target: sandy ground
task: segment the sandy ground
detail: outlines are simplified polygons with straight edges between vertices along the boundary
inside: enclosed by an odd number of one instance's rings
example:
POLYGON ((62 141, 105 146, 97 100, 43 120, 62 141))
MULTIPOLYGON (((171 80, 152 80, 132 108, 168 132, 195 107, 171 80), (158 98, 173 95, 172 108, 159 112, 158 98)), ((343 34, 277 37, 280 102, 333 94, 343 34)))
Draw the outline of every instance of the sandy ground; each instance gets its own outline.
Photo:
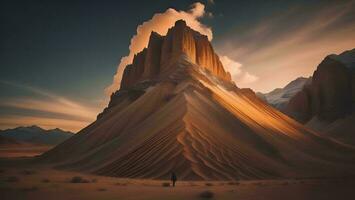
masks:
POLYGON ((2 200, 15 200, 19 199, 34 200, 78 200, 83 199, 88 200, 101 199, 99 200, 139 199, 150 200, 163 199, 167 200, 190 199, 218 199, 233 200, 237 199, 248 200, 265 200, 270 199, 274 200, 283 199, 293 200, 308 199, 316 200, 333 199, 354 199, 355 193, 355 179, 321 179, 295 180, 269 180, 226 182, 209 181, 199 182, 178 182, 176 187, 167 187, 162 185, 169 181, 126 179, 91 175, 81 173, 55 170, 48 167, 38 166, 33 165, 30 158, 0 158, 0 196, 2 200), (76 176, 79 176, 87 181, 87 183, 71 183, 71 179, 76 176), (203 198, 199 195, 205 191, 210 191, 214 194, 212 198, 203 198))
POLYGON ((39 155, 47 151, 52 148, 54 147, 52 146, 41 145, 27 144, 21 144, 19 145, 15 144, 13 145, 0 145, 0 158, 4 158, 4 157, 8 158, 13 157, 31 157, 39 155))

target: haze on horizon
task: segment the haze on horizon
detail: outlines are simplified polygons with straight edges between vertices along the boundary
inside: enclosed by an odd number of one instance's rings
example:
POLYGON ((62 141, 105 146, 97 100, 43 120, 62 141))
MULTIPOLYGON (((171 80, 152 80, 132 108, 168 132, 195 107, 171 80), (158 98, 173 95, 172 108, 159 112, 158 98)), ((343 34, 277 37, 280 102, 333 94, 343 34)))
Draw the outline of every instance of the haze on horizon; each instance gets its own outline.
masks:
POLYGON ((169 2, 163 1, 152 4, 131 1, 126 4, 112 3, 88 3, 82 2, 66 4, 59 1, 54 3, 45 3, 38 1, 20 4, 10 3, 1 3, 1 20, 5 27, 1 33, 0 76, 0 129, 31 125, 35 124, 45 128, 61 128, 65 130, 77 131, 94 121, 97 115, 108 103, 108 95, 104 95, 104 90, 111 92, 118 88, 117 83, 111 90, 107 89, 111 84, 118 65, 122 61, 124 66, 132 60, 133 55, 146 46, 150 32, 155 31, 163 35, 177 19, 185 19, 189 26, 209 36, 226 69, 231 73, 238 87, 249 87, 256 91, 266 92, 278 87, 282 87, 299 76, 309 77, 324 57, 333 53, 337 54, 355 47, 355 1, 299 1, 266 3, 262 1, 247 2, 209 0, 200 2, 190 1, 169 2), (126 55, 128 60, 122 60, 126 55), (136 35, 135 40, 130 39, 136 35))

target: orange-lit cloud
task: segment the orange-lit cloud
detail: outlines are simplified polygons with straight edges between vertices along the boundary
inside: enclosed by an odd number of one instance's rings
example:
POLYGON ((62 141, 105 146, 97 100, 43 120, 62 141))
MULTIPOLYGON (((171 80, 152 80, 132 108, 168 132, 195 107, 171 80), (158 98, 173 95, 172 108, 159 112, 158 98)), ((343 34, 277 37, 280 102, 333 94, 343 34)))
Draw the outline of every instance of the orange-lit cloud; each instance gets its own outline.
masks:
POLYGON ((149 37, 152 31, 154 31, 162 35, 166 35, 168 29, 174 25, 175 21, 182 19, 186 21, 187 25, 200 33, 208 36, 209 40, 212 40, 212 30, 200 22, 199 19, 205 15, 205 5, 201 3, 197 2, 192 5, 190 11, 178 11, 174 9, 170 8, 164 12, 155 14, 152 18, 146 21, 137 27, 137 33, 132 37, 129 48, 130 51, 128 55, 122 58, 113 79, 113 83, 105 89, 106 94, 108 95, 120 88, 120 82, 122 78, 123 72, 126 66, 132 62, 134 55, 143 50, 148 44, 149 37))
POLYGON ((230 72, 231 75, 233 80, 237 85, 238 87, 242 87, 240 88, 246 87, 251 83, 255 82, 259 78, 254 75, 253 75, 248 72, 242 71, 242 64, 237 62, 233 60, 227 56, 220 56, 220 59, 225 69, 230 72))
POLYGON ((342 2, 333 6, 321 7, 314 9, 301 8, 291 9, 284 13, 270 17, 269 19, 262 18, 259 24, 255 25, 250 25, 249 29, 244 27, 237 27, 225 35, 222 40, 218 41, 216 49, 221 53, 243 65, 243 69, 258 77, 258 80, 245 85, 246 87, 250 87, 257 91, 266 92, 278 87, 282 87, 292 80, 300 76, 311 76, 318 65, 324 57, 330 54, 338 54, 346 50, 355 48, 355 21, 351 19, 351 15, 354 11, 354 3, 346 3, 342 2))

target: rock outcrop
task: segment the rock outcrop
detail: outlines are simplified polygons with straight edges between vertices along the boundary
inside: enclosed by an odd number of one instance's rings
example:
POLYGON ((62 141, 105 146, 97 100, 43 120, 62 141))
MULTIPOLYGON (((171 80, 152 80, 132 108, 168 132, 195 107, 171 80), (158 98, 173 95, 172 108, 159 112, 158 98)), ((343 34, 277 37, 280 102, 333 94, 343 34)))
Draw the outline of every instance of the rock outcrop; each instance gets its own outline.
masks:
POLYGON ((315 116, 322 120, 331 122, 335 120, 343 117, 353 112, 354 108, 354 71, 345 64, 338 60, 331 56, 327 56, 318 66, 316 71, 314 72, 311 84, 307 85, 298 93, 292 98, 286 108, 286 113, 301 122, 305 123, 315 116))
POLYGON ((126 66, 121 83, 121 88, 126 89, 141 81, 155 79, 159 79, 160 75, 173 71, 172 64, 183 54, 189 58, 191 62, 204 68, 211 72, 212 74, 221 79, 227 81, 231 81, 231 75, 225 71, 221 62, 218 56, 214 51, 212 46, 208 40, 207 36, 203 35, 187 26, 185 21, 180 20, 175 23, 175 26, 168 30, 167 36, 162 36, 157 33, 153 32, 151 34, 148 47, 134 57, 132 64, 126 66))

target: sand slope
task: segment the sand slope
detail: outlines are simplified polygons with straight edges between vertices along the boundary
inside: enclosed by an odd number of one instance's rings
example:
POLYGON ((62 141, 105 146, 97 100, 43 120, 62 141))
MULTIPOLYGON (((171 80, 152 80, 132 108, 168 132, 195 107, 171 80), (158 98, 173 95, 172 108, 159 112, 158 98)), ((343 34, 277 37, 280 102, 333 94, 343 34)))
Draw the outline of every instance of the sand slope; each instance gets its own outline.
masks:
POLYGON ((139 89, 144 90, 141 96, 132 100, 129 96, 129 92, 122 94, 118 102, 107 110, 97 121, 85 128, 73 137, 50 151, 41 157, 40 161, 49 163, 63 169, 78 170, 102 175, 135 178, 168 179, 171 171, 175 171, 180 179, 189 180, 213 180, 256 179, 294 177, 342 176, 355 174, 355 150, 350 146, 322 137, 301 125, 258 99, 252 91, 240 89, 228 82, 222 81, 201 68, 191 63, 187 57, 183 55, 174 64, 173 70, 165 73, 159 81, 139 89))

